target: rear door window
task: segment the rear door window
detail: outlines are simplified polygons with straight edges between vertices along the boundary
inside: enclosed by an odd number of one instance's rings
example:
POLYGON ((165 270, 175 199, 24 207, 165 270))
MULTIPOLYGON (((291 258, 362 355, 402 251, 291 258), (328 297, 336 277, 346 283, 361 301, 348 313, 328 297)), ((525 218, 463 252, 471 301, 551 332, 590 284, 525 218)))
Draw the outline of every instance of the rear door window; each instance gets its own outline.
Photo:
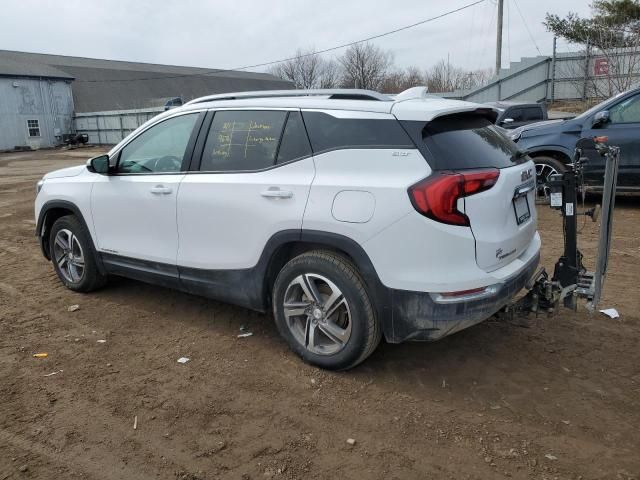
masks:
POLYGON ((397 120, 393 119, 338 118, 323 112, 303 112, 304 121, 306 126, 314 153, 319 153, 337 149, 354 148, 416 148, 397 120))
POLYGON ((275 164, 275 159, 287 112, 283 111, 246 111, 217 111, 214 116, 205 145, 200 170, 213 172, 234 171, 254 171, 270 167, 275 164))
POLYGON ((428 123, 410 121, 402 122, 406 129, 411 133, 419 148, 434 170, 450 170, 484 168, 505 168, 526 161, 528 157, 521 155, 516 145, 506 137, 504 133, 487 118, 473 114, 458 114, 439 117, 428 123))

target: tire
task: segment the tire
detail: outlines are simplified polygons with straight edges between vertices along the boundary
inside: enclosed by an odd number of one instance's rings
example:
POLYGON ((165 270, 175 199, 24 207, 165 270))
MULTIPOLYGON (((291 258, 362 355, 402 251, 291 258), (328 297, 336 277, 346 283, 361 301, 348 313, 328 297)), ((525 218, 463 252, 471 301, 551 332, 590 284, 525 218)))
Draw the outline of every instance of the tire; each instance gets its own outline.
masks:
POLYGON ((537 203, 548 204, 549 202, 549 191, 547 187, 545 187, 549 175, 556 173, 564 173, 568 168, 560 161, 554 158, 545 156, 539 156, 533 158, 536 168, 536 181, 537 185, 536 194, 536 199, 537 203))
POLYGON ((62 283, 71 290, 79 292, 88 292, 98 289, 106 283, 106 277, 100 273, 97 265, 95 251, 89 233, 75 215, 68 215, 60 218, 54 222, 49 235, 49 249, 55 271, 62 283))
POLYGON ((330 251, 314 250, 293 258, 281 269, 274 284, 272 301, 275 320, 278 330, 293 351, 308 363, 328 370, 343 370, 351 368, 362 362, 375 350, 381 339, 381 330, 363 280, 354 264, 346 258, 330 251))

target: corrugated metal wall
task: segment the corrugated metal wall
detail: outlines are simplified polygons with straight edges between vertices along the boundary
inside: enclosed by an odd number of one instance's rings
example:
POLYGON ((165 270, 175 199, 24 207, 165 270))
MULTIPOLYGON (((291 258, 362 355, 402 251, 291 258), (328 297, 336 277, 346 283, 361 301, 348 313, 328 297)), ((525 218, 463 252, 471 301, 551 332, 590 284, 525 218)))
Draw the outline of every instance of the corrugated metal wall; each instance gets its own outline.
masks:
MULTIPOLYGON (((616 80, 604 75, 596 76, 596 62, 601 61, 605 58, 596 52, 587 58, 585 52, 568 52, 557 55, 555 65, 552 57, 541 56, 530 58, 525 58, 518 62, 513 62, 508 69, 501 70, 500 75, 490 81, 488 85, 469 91, 446 92, 438 95, 445 97, 481 103, 501 100, 535 102, 558 100, 569 100, 607 97, 619 93, 616 80)), ((629 62, 631 73, 631 88, 640 85, 640 64, 637 60, 638 52, 619 52, 620 62, 629 62)))
POLYGON ((78 113, 75 117, 75 128, 78 133, 84 133, 88 134, 90 143, 95 144, 116 144, 141 125, 158 114, 164 111, 164 108, 151 108, 147 109, 125 110, 113 111, 78 113))
POLYGON ((63 134, 70 133, 72 128, 73 110, 73 101, 71 84, 62 80, 23 78, 0 77, 0 150, 11 149, 17 146, 29 146, 34 149, 55 146, 61 143, 63 134), (30 138, 27 126, 27 120, 38 120, 40 131, 40 136, 30 138))

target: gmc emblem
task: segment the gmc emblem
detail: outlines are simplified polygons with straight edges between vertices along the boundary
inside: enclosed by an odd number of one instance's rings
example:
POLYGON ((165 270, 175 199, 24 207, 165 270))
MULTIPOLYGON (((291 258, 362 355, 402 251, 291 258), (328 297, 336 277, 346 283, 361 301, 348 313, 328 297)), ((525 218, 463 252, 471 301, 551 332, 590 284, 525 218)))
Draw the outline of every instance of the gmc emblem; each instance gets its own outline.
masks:
POLYGON ((532 169, 528 169, 521 172, 521 181, 524 182, 532 178, 532 169))

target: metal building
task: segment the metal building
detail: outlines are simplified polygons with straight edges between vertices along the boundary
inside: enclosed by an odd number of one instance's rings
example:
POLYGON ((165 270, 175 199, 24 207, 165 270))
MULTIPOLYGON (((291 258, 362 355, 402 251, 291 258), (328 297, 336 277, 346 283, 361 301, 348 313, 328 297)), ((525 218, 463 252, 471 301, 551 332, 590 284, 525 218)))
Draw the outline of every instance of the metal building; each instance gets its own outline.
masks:
MULTIPOLYGON (((126 133, 134 125, 113 116, 113 112, 136 110, 136 118, 141 117, 140 111, 161 109, 168 100, 179 97, 185 102, 194 98, 210 94, 241 91, 294 88, 292 83, 264 73, 177 66, 0 50, 0 150, 23 146, 35 148, 53 146, 62 142, 62 135, 74 132, 71 115, 91 112, 96 118, 109 116, 115 118, 101 127, 103 131, 126 133)), ((100 142, 117 140, 116 134, 105 134, 100 142)))
POLYGON ((14 149, 16 147, 30 147, 34 149, 58 145, 62 140, 62 135, 71 131, 74 110, 71 84, 74 76, 47 65, 35 65, 3 59, 0 63, 0 150, 14 149))

